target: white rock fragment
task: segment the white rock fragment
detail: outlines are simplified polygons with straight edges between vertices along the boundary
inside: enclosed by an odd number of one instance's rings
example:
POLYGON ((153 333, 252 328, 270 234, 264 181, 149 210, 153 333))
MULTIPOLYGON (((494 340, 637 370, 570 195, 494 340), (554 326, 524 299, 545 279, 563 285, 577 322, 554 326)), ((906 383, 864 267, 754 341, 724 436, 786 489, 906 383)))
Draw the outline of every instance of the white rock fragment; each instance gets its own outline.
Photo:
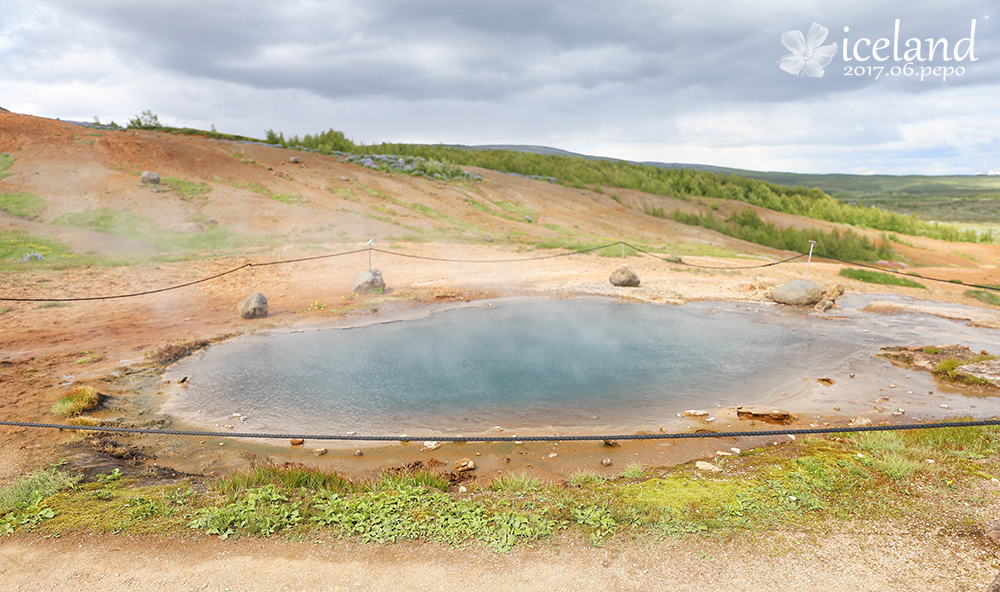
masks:
POLYGON ((741 453, 741 449, 740 448, 732 447, 729 449, 735 454, 739 454, 741 453))
POLYGON ((504 430, 504 428, 500 426, 493 426, 491 429, 491 431, 496 432, 503 432, 504 430))
POLYGON ((945 409, 950 409, 950 406, 946 404, 940 404, 939 407, 945 409))
POLYGON ((437 441, 424 441, 423 446, 423 450, 435 450, 441 447, 441 443, 437 441))
POLYGON ((689 417, 704 417, 709 415, 707 411, 701 410, 688 410, 683 412, 683 415, 689 417))

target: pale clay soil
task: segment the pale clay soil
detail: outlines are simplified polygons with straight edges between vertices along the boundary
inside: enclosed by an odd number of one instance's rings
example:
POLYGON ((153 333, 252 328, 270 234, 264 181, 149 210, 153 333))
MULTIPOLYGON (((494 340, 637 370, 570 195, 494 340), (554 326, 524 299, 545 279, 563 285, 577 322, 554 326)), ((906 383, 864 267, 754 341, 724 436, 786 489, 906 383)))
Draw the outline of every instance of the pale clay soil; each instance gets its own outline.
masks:
MULTIPOLYGON (((244 538, 225 542, 205 535, 171 538, 67 534, 60 539, 20 534, 0 539, 0 590, 783 590, 984 590, 1000 570, 999 548, 972 528, 920 528, 892 522, 818 524, 809 529, 737 534, 735 538, 689 537, 658 542, 613 540, 598 548, 567 534, 503 555, 479 548, 453 549, 427 544, 365 545, 244 538)), ((122 415, 155 412, 155 388, 139 394, 121 381, 103 382, 113 371, 145 365, 145 354, 169 342, 409 313, 428 306, 511 295, 555 297, 600 294, 675 305, 694 300, 766 301, 773 286, 805 275, 804 261, 747 271, 700 272, 647 257, 626 260, 643 280, 639 289, 613 289, 606 278, 622 261, 587 254, 525 263, 472 264, 407 259, 375 253, 373 265, 384 273, 390 292, 380 302, 350 297, 352 279, 368 262, 365 254, 253 270, 253 288, 268 296, 270 315, 259 321, 240 320, 234 305, 249 292, 250 273, 244 270, 207 283, 155 296, 41 308, 38 303, 3 303, 12 310, 0 316, 0 418, 21 421, 57 421, 49 409, 68 380, 103 385, 123 402, 122 415), (77 365, 84 350, 102 356, 95 364, 77 365)), ((230 145, 164 137, 114 136, 89 147, 51 138, 65 124, 0 113, 0 151, 21 149, 11 177, 0 181, 0 191, 26 191, 55 196, 41 221, 27 222, 0 212, 0 229, 16 228, 48 233, 80 251, 125 252, 149 247, 87 231, 43 224, 62 211, 78 211, 71 200, 84 199, 95 207, 132 207, 143 215, 183 225, 186 202, 150 199, 149 191, 118 169, 175 168, 168 174, 210 181, 235 166, 230 145)), ((47 297, 125 293, 184 283, 244 264, 361 248, 368 237, 391 237, 394 227, 342 209, 322 209, 317 187, 355 179, 409 201, 432 204, 443 211, 449 186, 393 178, 348 165, 308 160, 310 167, 276 179, 274 190, 293 190, 312 199, 305 212, 264 198, 252 209, 239 212, 239 194, 223 185, 213 191, 208 213, 222 224, 252 234, 278 224, 286 236, 302 238, 323 214, 330 216, 329 228, 315 230, 316 246, 293 245, 250 252, 246 256, 179 263, 0 275, 0 296, 47 297)), ((488 183, 478 191, 522 202, 566 228, 625 224, 629 236, 694 241, 780 259, 788 255, 634 213, 666 199, 623 191, 619 199, 636 207, 631 210, 596 194, 485 172, 488 183)), ((963 298, 964 287, 937 283, 924 290, 867 285, 837 276, 841 265, 813 261, 809 277, 827 288, 844 284, 848 293, 895 294, 921 299, 909 307, 922 313, 956 317, 989 331, 1000 331, 1000 313, 963 298), (934 302, 973 305, 959 314, 934 302)), ((994 245, 950 245, 914 238, 906 256, 936 267, 918 270, 928 276, 998 284, 1000 248, 994 245)), ((4 427, 0 429, 0 484, 73 451, 59 432, 4 427)), ((507 259, 547 253, 492 245, 435 244, 401 244, 400 253, 455 259, 507 259)), ((227 458, 202 454, 191 444, 188 458, 176 460, 183 470, 208 474, 243 465, 236 444, 227 458)), ((419 452, 398 446, 367 454, 359 473, 422 457, 419 452)), ((1000 491, 986 480, 981 494, 993 501, 974 510, 979 521, 1000 519, 1000 491)), ((684 256, 685 261, 722 266, 753 264, 762 260, 684 256)), ((283 151, 256 147, 247 150, 258 162, 284 163, 283 151)), ((566 451, 563 472, 591 460, 585 450, 566 451)), ((707 447, 678 450, 670 459, 679 463, 712 453, 707 447)), ((467 217, 501 235, 511 225, 500 218, 484 220, 467 217)), ((899 312, 899 302, 873 307, 873 315, 899 312)), ((261 166, 246 173, 274 177, 261 166)), ((434 225, 434 220, 413 219, 407 223, 434 225)), ((643 449, 624 447, 623 456, 643 449)), ((345 206, 366 207, 363 199, 345 206)))

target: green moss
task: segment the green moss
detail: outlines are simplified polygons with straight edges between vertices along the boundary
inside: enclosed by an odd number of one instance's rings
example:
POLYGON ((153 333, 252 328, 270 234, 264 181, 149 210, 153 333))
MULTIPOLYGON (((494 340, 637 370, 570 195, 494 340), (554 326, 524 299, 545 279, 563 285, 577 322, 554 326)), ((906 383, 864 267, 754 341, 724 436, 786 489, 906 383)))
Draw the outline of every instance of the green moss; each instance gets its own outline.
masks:
POLYGON ((45 200, 38 196, 28 193, 0 193, 0 209, 12 215, 27 219, 33 219, 40 215, 45 209, 45 200))

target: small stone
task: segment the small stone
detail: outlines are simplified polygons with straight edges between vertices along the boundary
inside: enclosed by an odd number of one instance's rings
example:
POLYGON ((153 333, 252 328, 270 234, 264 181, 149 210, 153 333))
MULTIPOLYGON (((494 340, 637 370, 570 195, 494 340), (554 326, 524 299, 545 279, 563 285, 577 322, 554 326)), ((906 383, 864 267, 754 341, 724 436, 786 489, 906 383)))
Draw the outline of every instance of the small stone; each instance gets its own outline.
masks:
POLYGON ((549 454, 548 453, 547 458, 556 458, 558 455, 558 453, 553 452, 549 454))
POLYGON ((425 441, 423 444, 425 450, 435 450, 441 447, 441 443, 437 441, 425 441))
POLYGON ((327 454, 327 449, 325 448, 317 448, 312 450, 312 454, 315 456, 321 456, 327 454))
POLYGON ((688 410, 683 412, 683 415, 689 417, 701 417, 708 416, 708 412, 703 410, 688 410))
POLYGON ((454 471, 457 473, 469 472, 470 471, 475 470, 476 466, 475 462, 468 458, 464 458, 459 460, 454 463, 454 471))
POLYGON ((491 428, 491 431, 496 432, 502 432, 504 431, 503 427, 499 426, 495 426, 491 428))
POLYGON ((459 486, 459 487, 458 491, 461 493, 467 492, 467 488, 464 486, 459 486))
POLYGON ((606 458, 601 461, 602 466, 606 467, 610 467, 613 464, 611 459, 610 458, 606 458))
POLYGON ((268 309, 267 300, 265 296, 259 292, 255 292, 254 294, 239 303, 237 308, 242 319, 253 319, 266 317, 268 313, 268 309))
POLYGON ((223 425, 223 428, 232 430, 233 428, 234 430, 234 426, 229 424, 225 424, 227 425, 223 425))
POLYGON ((729 449, 735 454, 739 454, 741 453, 741 449, 740 448, 732 447, 729 449))
POLYGON ((144 171, 141 175, 141 184, 151 184, 155 185, 160 184, 161 180, 159 174, 154 172, 144 171))
POLYGON ((614 271, 609 278, 610 283, 615 286, 624 287, 638 287, 640 284, 640 279, 635 272, 626 266, 623 266, 614 271))
POLYGON ((613 440, 605 439, 603 442, 604 446, 611 447, 619 447, 620 445, 618 441, 617 440, 613 440))
POLYGON ((353 453, 354 456, 357 457, 363 456, 363 452, 359 449, 353 453))
POLYGON ((946 404, 941 404, 938 406, 944 409, 950 409, 950 406, 946 404))
POLYGON ((304 444, 304 440, 300 438, 294 438, 290 439, 290 444, 293 446, 299 446, 304 444))
POLYGON ((293 164, 298 164, 300 163, 300 159, 298 156, 294 156, 290 158, 289 157, 289 162, 293 164))
POLYGON ((721 472, 721 469, 714 465, 710 463, 703 461, 697 461, 695 466, 699 470, 704 471, 717 472, 721 472))
POLYGON ((850 421, 848 424, 848 427, 858 427, 867 426, 872 424, 871 420, 867 418, 862 416, 858 416, 850 421))
POLYGON ((347 436, 352 436, 356 435, 356 433, 355 431, 351 431, 346 433, 347 436))
POLYGON ((935 460, 933 459, 928 459, 925 461, 929 464, 934 464, 935 462, 935 460))
POLYGON ((732 452, 721 451, 717 450, 715 453, 716 456, 732 456, 732 452))
POLYGON ((356 294, 377 293, 383 293, 386 286, 381 272, 375 269, 361 271, 357 275, 352 289, 356 294))

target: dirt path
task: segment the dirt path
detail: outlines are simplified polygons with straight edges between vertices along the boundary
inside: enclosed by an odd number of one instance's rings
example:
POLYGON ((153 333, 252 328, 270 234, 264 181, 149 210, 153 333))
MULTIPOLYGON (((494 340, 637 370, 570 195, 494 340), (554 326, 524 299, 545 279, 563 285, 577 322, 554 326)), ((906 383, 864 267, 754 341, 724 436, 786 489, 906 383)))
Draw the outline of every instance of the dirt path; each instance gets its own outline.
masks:
POLYGON ((820 590, 851 592, 984 590, 999 570, 994 549, 985 548, 964 534, 882 531, 875 525, 836 526, 818 533, 782 531, 730 540, 690 537, 654 542, 613 541, 598 549, 564 536, 533 549, 519 549, 501 556, 479 548, 455 549, 423 544, 363 545, 338 542, 290 542, 273 539, 222 541, 213 538, 167 539, 128 537, 71 536, 59 539, 19 536, 0 541, 0 578, 6 591, 60 591, 99 590, 107 592, 160 590, 263 591, 283 590, 308 592, 357 590, 452 591, 456 589, 510 591, 642 590, 799 592, 820 590))

